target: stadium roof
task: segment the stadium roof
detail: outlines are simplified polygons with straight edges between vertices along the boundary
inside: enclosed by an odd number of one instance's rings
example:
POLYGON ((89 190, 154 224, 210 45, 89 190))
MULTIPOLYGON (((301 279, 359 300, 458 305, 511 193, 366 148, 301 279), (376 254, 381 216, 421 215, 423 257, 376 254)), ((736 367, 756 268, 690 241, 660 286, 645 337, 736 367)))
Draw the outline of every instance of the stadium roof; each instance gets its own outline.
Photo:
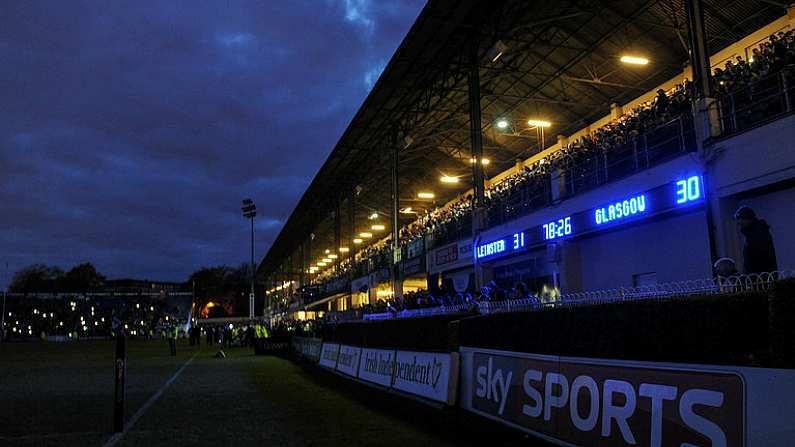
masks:
MULTIPOLYGON (((493 129, 496 120, 505 117, 516 119, 541 118, 554 123, 544 137, 548 146, 558 134, 569 135, 608 113, 611 102, 625 103, 681 73, 688 60, 688 39, 684 0, 559 0, 554 2, 451 0, 429 0, 362 105, 292 213, 258 269, 260 277, 277 271, 281 263, 314 233, 313 249, 334 248, 334 225, 330 223, 336 195, 340 201, 357 190, 355 222, 362 223, 373 210, 389 217, 391 207, 390 158, 395 147, 399 147, 401 206, 429 207, 431 203, 415 201, 417 191, 428 189, 435 191, 437 203, 445 202, 471 187, 470 140, 467 85, 468 49, 478 41, 484 157, 492 160, 486 171, 489 178, 541 149, 535 132, 511 136, 493 129), (647 66, 632 66, 619 62, 621 54, 641 55, 651 60, 647 66), (438 182, 440 175, 461 176, 462 181, 452 187, 438 182)), ((710 52, 714 53, 787 13, 782 0, 703 0, 710 52)))

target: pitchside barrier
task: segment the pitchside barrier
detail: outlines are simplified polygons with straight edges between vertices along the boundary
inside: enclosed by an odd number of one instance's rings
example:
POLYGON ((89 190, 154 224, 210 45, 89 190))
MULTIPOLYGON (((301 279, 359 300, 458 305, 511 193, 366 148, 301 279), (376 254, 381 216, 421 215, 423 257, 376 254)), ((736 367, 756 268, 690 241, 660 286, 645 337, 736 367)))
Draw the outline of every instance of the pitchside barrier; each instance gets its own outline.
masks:
POLYGON ((322 340, 318 338, 301 337, 295 336, 291 338, 291 342, 293 353, 309 361, 316 363, 320 360, 322 345, 322 340))
POLYGON ((756 447, 791 446, 795 437, 795 370, 614 360, 552 356, 462 347, 461 391, 460 406, 469 411, 524 431, 560 445, 658 446, 743 446, 756 447))
POLYGON ((273 337, 255 339, 254 344, 254 351, 256 355, 276 355, 289 353, 291 340, 288 336, 277 336, 273 337))
MULTIPOLYGON (((395 391, 424 399, 449 405, 454 405, 456 401, 459 367, 458 353, 440 352, 423 352, 386 349, 374 349, 334 343, 322 343, 318 364, 323 367, 337 372, 347 377, 360 380, 390 391, 395 391)), ((302 356, 298 350, 312 339, 305 338, 293 344, 293 351, 302 356)))
MULTIPOLYGON (((342 375, 387 389, 454 406, 564 446, 727 446, 760 447, 793 446, 795 430, 795 281, 780 281, 772 289, 719 296, 710 295, 663 301, 648 300, 522 313, 501 313, 449 321, 446 340, 433 340, 430 345, 450 345, 448 352, 425 352, 402 348, 379 348, 373 341, 390 339, 392 347, 416 340, 408 320, 351 326, 354 333, 334 332, 344 336, 329 342, 306 338, 293 343, 293 350, 302 355, 305 349, 319 349, 317 363, 342 375), (340 341, 350 337, 369 341, 365 347, 340 341), (361 334, 368 331, 383 331, 383 334, 361 334)), ((441 318, 429 317, 418 326, 437 334, 441 318)))
MULTIPOLYGON (((523 431, 559 445, 654 446, 737 446, 760 447, 791 446, 795 431, 792 421, 795 413, 795 370, 617 360, 555 356, 466 347, 460 347, 460 353, 437 353, 365 348, 334 343, 321 343, 318 363, 323 367, 376 386, 448 405, 458 404, 463 409, 523 431)), ((292 345, 295 352, 303 356, 305 346, 318 346, 318 339, 300 339, 292 345)))

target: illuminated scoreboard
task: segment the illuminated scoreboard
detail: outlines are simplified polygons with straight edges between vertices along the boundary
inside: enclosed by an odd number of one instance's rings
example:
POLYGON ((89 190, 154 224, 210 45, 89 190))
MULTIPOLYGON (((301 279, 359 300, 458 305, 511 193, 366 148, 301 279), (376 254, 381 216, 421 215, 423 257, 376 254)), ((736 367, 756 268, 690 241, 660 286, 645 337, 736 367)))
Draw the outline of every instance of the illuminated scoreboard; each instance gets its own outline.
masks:
POLYGON ((699 174, 674 181, 647 191, 620 197, 586 211, 579 212, 568 216, 563 216, 532 228, 494 240, 486 241, 475 246, 475 257, 480 260, 521 251, 527 248, 539 246, 551 241, 567 238, 617 226, 667 212, 694 206, 704 202, 703 179, 699 174))

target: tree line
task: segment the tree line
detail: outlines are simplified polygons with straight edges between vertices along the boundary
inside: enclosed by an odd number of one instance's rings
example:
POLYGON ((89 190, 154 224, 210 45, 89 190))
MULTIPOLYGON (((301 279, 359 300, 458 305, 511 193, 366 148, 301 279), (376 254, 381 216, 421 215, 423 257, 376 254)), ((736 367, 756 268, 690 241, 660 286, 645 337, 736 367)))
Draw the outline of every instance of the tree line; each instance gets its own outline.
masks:
MULTIPOLYGON (((17 271, 13 276, 8 288, 10 293, 25 293, 86 292, 99 291, 106 285, 107 277, 99 272, 92 263, 86 262, 74 266, 66 271, 56 265, 34 264, 17 271)), ((187 280, 186 287, 189 291, 192 287, 197 299, 206 299, 220 297, 238 297, 242 295, 247 296, 250 285, 251 270, 249 264, 244 263, 237 267, 225 266, 203 267, 191 274, 187 280)))

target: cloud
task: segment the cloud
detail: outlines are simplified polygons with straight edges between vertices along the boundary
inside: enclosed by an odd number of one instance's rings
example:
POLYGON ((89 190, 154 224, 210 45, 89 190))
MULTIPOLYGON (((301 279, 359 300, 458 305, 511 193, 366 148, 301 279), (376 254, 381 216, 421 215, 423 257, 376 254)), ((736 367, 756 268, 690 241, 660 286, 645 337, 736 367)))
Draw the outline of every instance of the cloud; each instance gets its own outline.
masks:
POLYGON ((354 24, 361 26, 371 33, 374 30, 375 26, 374 20, 368 16, 370 4, 370 0, 344 0, 345 12, 345 19, 354 24))
POLYGON ((255 37, 250 34, 246 33, 228 33, 226 34, 222 34, 218 39, 221 44, 225 46, 244 46, 249 45, 255 41, 255 37))
POLYGON ((373 88, 381 74, 386 66, 386 62, 382 61, 375 67, 367 71, 364 76, 364 83, 366 87, 368 92, 373 88))
MULTIPOLYGON (((12 272, 32 263, 43 262, 68 266, 88 260, 108 275, 181 281, 201 265, 236 264, 247 258, 249 229, 239 210, 240 199, 251 196, 258 204, 256 255, 261 258, 368 92, 363 88, 373 83, 420 10, 420 0, 396 3, 353 1, 338 4, 340 14, 321 14, 316 1, 276 2, 245 1, 227 2, 68 2, 34 0, 7 4, 0 18, 0 64, 14 69, 0 72, 0 205, 0 249, 12 272)), ((6 281, 0 273, 0 288, 6 281)))

